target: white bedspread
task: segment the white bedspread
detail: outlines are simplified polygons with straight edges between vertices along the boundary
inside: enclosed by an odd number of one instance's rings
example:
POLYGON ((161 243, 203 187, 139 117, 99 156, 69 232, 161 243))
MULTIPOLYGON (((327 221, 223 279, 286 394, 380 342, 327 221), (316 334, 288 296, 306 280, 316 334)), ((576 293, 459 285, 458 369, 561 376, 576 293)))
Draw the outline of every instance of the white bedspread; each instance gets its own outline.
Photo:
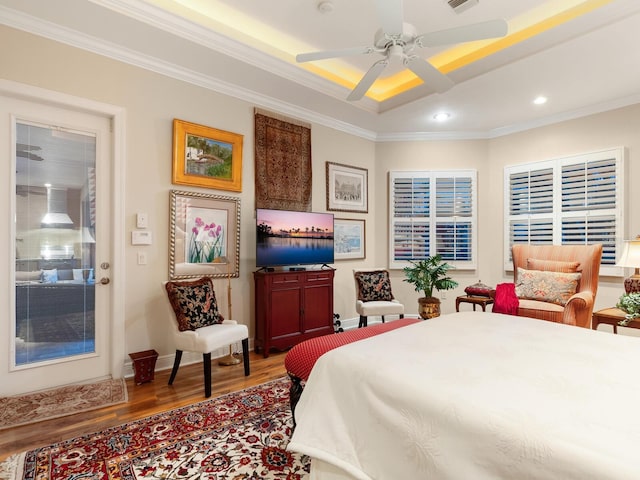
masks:
POLYGON ((317 360, 296 410, 297 426, 288 448, 338 466, 356 478, 365 480, 444 479, 466 480, 525 479, 592 480, 640 479, 640 339, 525 318, 482 312, 461 312, 414 324, 330 351, 317 360))

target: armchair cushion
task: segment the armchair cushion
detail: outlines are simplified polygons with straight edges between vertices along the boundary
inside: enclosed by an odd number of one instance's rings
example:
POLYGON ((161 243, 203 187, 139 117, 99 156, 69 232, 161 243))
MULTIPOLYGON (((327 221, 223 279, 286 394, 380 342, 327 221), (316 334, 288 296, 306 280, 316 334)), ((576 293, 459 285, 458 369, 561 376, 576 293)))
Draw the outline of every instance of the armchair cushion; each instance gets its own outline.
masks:
POLYGON ((579 270, 580 262, 573 262, 549 260, 531 258, 527 258, 527 270, 553 271, 556 272, 573 273, 579 270))
POLYGON ((358 299, 365 302, 374 301, 392 301, 394 298, 392 292, 388 271, 384 270, 377 270, 375 271, 359 271, 354 273, 355 278, 358 286, 358 299))
POLYGON ((529 270, 518 267, 516 289, 516 293, 518 298, 542 301, 553 303, 564 306, 572 295, 576 293, 578 283, 581 277, 581 273, 569 273, 549 271, 529 270))
POLYGON ((198 280, 190 281, 167 282, 165 286, 170 302, 175 314, 178 325, 179 331, 194 330, 215 324, 221 323, 224 319, 219 313, 212 281, 210 277, 204 277, 198 280))

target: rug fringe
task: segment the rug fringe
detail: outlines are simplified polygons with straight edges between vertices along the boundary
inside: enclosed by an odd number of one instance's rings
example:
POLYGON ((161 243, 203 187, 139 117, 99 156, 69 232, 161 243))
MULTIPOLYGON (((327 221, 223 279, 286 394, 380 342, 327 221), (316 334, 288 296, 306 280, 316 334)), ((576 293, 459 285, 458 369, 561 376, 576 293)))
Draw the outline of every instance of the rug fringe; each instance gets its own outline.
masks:
POLYGON ((4 462, 0 463, 0 479, 5 480, 17 480, 17 476, 18 472, 22 472, 26 453, 19 454, 15 454, 10 456, 4 462))

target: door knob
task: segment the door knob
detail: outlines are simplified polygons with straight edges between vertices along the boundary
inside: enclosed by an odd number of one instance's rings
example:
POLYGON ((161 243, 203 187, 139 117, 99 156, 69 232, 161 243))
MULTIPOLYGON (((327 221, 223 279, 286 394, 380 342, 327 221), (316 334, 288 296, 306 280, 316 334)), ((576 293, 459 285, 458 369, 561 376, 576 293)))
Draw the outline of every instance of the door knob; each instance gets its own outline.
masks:
POLYGON ((100 284, 105 285, 109 284, 110 283, 110 279, 107 277, 102 277, 100 280, 100 284))

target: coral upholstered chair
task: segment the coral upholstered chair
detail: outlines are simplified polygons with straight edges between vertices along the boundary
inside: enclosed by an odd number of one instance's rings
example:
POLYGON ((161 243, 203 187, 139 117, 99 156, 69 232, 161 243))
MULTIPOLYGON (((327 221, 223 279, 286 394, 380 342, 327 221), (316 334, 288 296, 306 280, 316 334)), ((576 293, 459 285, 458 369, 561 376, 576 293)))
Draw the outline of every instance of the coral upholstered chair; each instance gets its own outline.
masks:
POLYGON ((602 245, 525 245, 521 244, 512 246, 512 253, 514 269, 514 280, 519 301, 518 315, 583 327, 590 328, 593 308, 598 285, 600 263, 602 254, 602 245), (536 277, 540 278, 547 277, 535 289, 536 277), (565 292, 560 294, 554 291, 554 285, 565 292), (527 288, 528 281, 534 288, 527 288), (563 294, 564 298, 558 300, 563 294), (569 284, 571 289, 566 289, 569 284))
POLYGON ((197 352, 203 355, 205 397, 211 397, 211 352, 224 348, 237 342, 242 344, 245 377, 250 374, 248 337, 249 333, 246 325, 239 324, 234 320, 226 320, 219 314, 212 282, 210 277, 197 280, 164 282, 163 286, 176 317, 170 319, 170 330, 176 349, 174 363, 168 384, 172 385, 178 370, 181 360, 183 351, 197 352))

